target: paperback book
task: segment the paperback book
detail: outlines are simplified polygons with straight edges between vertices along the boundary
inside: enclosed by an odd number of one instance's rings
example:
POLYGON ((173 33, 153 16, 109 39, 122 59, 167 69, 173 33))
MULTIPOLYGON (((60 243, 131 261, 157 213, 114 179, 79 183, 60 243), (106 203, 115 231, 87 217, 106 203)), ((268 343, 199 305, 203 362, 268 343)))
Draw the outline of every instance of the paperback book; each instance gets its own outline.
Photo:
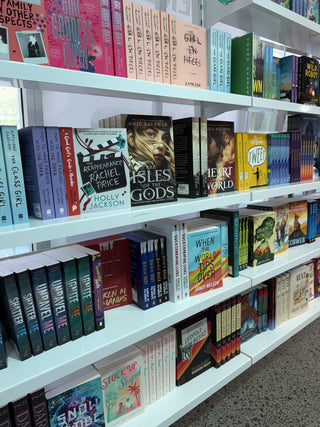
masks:
POLYGON ((242 295, 241 298, 241 343, 242 343, 254 337, 258 332, 258 294, 256 288, 251 291, 242 295))
POLYGON ((289 319, 293 318, 300 314, 304 312, 308 309, 308 301, 309 279, 309 272, 307 266, 301 266, 295 269, 294 269, 289 272, 290 279, 289 302, 289 319))
POLYGON ((300 56, 298 59, 298 96, 297 103, 305 103, 314 105, 318 105, 319 89, 318 85, 319 79, 319 61, 315 58, 304 56, 300 56))

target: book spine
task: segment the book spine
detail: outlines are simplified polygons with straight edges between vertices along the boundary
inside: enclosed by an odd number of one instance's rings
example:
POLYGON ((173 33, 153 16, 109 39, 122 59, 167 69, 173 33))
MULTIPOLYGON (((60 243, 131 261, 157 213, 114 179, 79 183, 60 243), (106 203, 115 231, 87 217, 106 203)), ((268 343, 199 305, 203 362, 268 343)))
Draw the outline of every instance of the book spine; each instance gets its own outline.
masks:
POLYGON ((236 355, 239 355, 240 353, 241 339, 241 296, 239 295, 237 296, 236 307, 236 342, 235 351, 236 355))
POLYGON ((170 391, 172 391, 176 386, 176 329, 171 327, 169 330, 170 344, 170 355, 169 359, 170 369, 170 391))
POLYGON ((221 304, 218 304, 212 308, 212 344, 211 349, 213 361, 213 366, 218 369, 221 365, 221 308, 221 304))
POLYGON ((233 358, 236 354, 236 330, 237 314, 237 310, 236 297, 232 297, 231 306, 231 358, 233 358))
POLYGON ((201 116, 200 121, 200 177, 201 197, 205 197, 208 196, 208 150, 207 139, 208 141, 207 132, 207 119, 201 116))
POLYGON ((45 267, 41 268, 38 268, 34 270, 31 270, 31 280, 33 293, 42 337, 43 345, 44 350, 49 350, 57 345, 56 333, 55 329, 49 291, 47 281, 45 267))
MULTIPOLYGON (((0 370, 1 370, 7 367, 7 357, 5 345, 4 330, 1 321, 0 322, 0 370)), ((0 426, 2 426, 1 421, 1 407, 0 410, 0 426)))
POLYGON ((229 361, 231 358, 231 352, 232 344, 231 346, 232 330, 232 303, 231 299, 228 299, 226 305, 226 354, 226 361, 229 361))
POLYGON ((221 267, 222 279, 224 279, 228 277, 228 225, 226 222, 220 224, 220 231, 221 251, 221 267))
POLYGON ((76 260, 77 268, 78 282, 81 313, 83 332, 84 335, 88 335, 95 331, 94 311, 93 307, 92 284, 91 280, 89 256, 76 260))
POLYGON ((147 342, 148 348, 148 357, 149 379, 149 402, 150 404, 156 401, 157 399, 156 377, 156 356, 155 343, 154 339, 150 338, 147 342))
POLYGON ((33 296, 29 277, 27 269, 23 272, 16 274, 16 278, 17 286, 24 315, 24 317, 32 351, 32 354, 35 355, 42 353, 43 348, 40 330, 33 296))
POLYGON ((12 219, 14 224, 28 223, 28 213, 26 196, 20 149, 17 128, 14 126, 1 126, 1 133, 3 148, 3 152, 5 161, 11 209, 12 219))
POLYGON ((144 384, 145 400, 145 406, 149 405, 150 401, 149 394, 149 377, 148 356, 148 344, 144 341, 137 343, 137 347, 141 350, 143 360, 142 371, 142 376, 144 384))
POLYGON ((104 329, 105 325, 104 313, 103 298, 102 272, 101 265, 101 254, 99 253, 91 256, 91 273, 93 288, 94 315, 95 319, 95 328, 98 332, 98 330, 104 329))
POLYGON ((70 341, 70 335, 65 296, 62 279, 62 274, 60 265, 57 261, 57 264, 48 266, 47 267, 48 286, 51 300, 56 332, 58 345, 61 345, 70 341))
POLYGON ((147 247, 148 267, 149 277, 150 299, 150 303, 151 307, 156 306, 157 304, 157 292, 156 271, 156 264, 155 260, 154 243, 153 239, 149 239, 147 242, 147 247))
POLYGON ((150 292, 149 281, 148 266, 147 243, 146 241, 142 242, 132 240, 129 236, 127 236, 129 240, 130 267, 132 290, 132 299, 135 304, 144 310, 149 309, 150 307, 150 292))
POLYGON ((154 74, 154 65, 153 58, 154 56, 153 51, 152 28, 152 23, 151 8, 146 6, 142 6, 143 26, 144 43, 145 61, 145 79, 148 81, 155 81, 154 74))
POLYGON ((163 388, 163 349, 162 338, 160 334, 155 335, 155 346, 156 374, 156 392, 157 400, 164 396, 163 388))
POLYGON ((68 211, 66 193, 66 189, 64 173, 63 167, 59 129, 58 127, 46 127, 47 146, 50 165, 50 169, 52 186, 55 214, 56 218, 66 217, 68 215, 68 211))
POLYGON ((112 29, 111 14, 111 0, 100 0, 101 14, 102 38, 104 45, 106 69, 106 75, 115 75, 114 66, 113 43, 112 29))
POLYGON ((61 149, 63 164, 65 178, 66 192, 69 216, 80 215, 80 208, 78 187, 76 166, 74 153, 73 136, 73 129, 69 127, 59 128, 61 145, 61 149))
POLYGON ((244 148, 243 143, 242 133, 235 133, 234 135, 235 151, 235 161, 234 165, 235 169, 235 177, 234 188, 237 190, 244 190, 244 173, 243 156, 243 152, 244 148))
POLYGON ((221 364, 224 364, 227 360, 227 305, 224 301, 221 305, 221 364))
POLYGON ((134 34, 133 17, 132 2, 128 0, 123 0, 123 12, 124 30, 125 44, 126 54, 126 58, 127 78, 137 79, 136 68, 135 40, 134 34))
POLYGON ((168 277, 167 256, 167 252, 166 247, 167 249, 166 239, 163 235, 159 240, 160 240, 161 261, 162 284, 163 292, 163 301, 165 302, 169 300, 169 286, 168 277))
POLYGON ((250 33, 241 37, 237 37, 232 39, 231 59, 231 92, 248 96, 253 96, 253 35, 254 34, 250 33))
POLYGON ((160 12, 161 39, 162 49, 162 55, 163 83, 170 84, 170 54, 169 31, 169 15, 167 12, 161 11, 160 12))
POLYGON ((122 1, 116 0, 111 0, 111 19, 112 25, 113 43, 114 65, 115 70, 114 71, 115 75, 121 77, 127 77, 127 75, 125 49, 124 30, 122 1))
POLYGON ((218 81, 217 79, 218 84, 217 91, 220 92, 225 92, 225 39, 224 32, 220 30, 218 30, 218 52, 217 50, 218 56, 218 81))
POLYGON ((29 405, 28 398, 29 397, 25 396, 17 400, 10 403, 11 407, 11 411, 12 417, 14 421, 14 425, 17 427, 21 427, 30 426, 32 425, 31 419, 31 415, 29 405))
POLYGON ((162 63, 161 34, 161 29, 160 12, 155 9, 151 9, 152 23, 153 50, 154 76, 154 81, 162 83, 163 79, 162 63))
POLYGON ((180 245, 180 261, 181 269, 182 291, 182 299, 186 299, 190 296, 189 283, 188 259, 188 242, 187 223, 182 221, 179 225, 180 245))
POLYGON ((225 40, 224 41, 225 51, 224 55, 225 59, 225 67, 224 65, 225 73, 225 86, 224 91, 228 93, 230 93, 231 89, 231 41, 232 37, 230 33, 225 32, 224 35, 225 40))
POLYGON ((209 90, 216 91, 218 90, 218 30, 212 27, 207 30, 207 46, 208 68, 208 86, 209 90))
POLYGON ((73 340, 80 338, 83 334, 82 325, 80 305, 80 301, 77 276, 76 266, 76 262, 73 258, 73 260, 62 262, 63 282, 64 283, 67 309, 71 338, 73 340))
POLYGON ((11 211, 9 194, 9 190, 4 157, 1 134, 0 132, 0 227, 10 225, 12 224, 12 218, 11 211))
POLYGON ((162 352, 163 360, 163 394, 165 395, 169 393, 170 389, 170 334, 167 329, 166 331, 165 331, 161 333, 162 337, 162 342, 163 354, 162 352))
POLYGON ((32 423, 32 427, 50 427, 49 414, 48 416, 47 402, 45 396, 45 392, 43 387, 41 389, 31 393, 28 395, 31 413, 32 423))
POLYGON ((173 84, 178 84, 177 61, 177 51, 179 47, 178 48, 177 35, 177 16, 173 15, 174 14, 169 14, 168 19, 169 17, 169 39, 170 61, 170 83, 173 84))
POLYGON ((160 304, 164 302, 163 289, 163 277, 162 273, 161 256, 161 249, 160 245, 161 245, 160 239, 156 238, 153 241, 154 248, 155 262, 156 287, 157 300, 157 304, 160 304))
POLYGON ((11 427, 12 425, 10 413, 8 403, 0 408, 0 426, 3 427, 11 427))
POLYGON ((132 3, 133 15, 133 21, 135 45, 136 63, 136 69, 137 79, 142 80, 146 80, 146 70, 145 53, 144 36, 143 19, 142 6, 136 3, 132 3))

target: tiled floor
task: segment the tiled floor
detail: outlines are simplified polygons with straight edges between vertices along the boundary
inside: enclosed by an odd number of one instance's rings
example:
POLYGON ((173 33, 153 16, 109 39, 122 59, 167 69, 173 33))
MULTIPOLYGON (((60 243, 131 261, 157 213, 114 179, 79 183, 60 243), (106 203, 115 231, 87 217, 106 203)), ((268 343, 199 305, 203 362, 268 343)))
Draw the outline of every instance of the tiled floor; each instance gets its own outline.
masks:
POLYGON ((174 427, 205 427, 214 426, 232 427, 236 426, 249 427, 320 427, 320 319, 318 319, 267 356, 189 413, 171 426, 174 427))

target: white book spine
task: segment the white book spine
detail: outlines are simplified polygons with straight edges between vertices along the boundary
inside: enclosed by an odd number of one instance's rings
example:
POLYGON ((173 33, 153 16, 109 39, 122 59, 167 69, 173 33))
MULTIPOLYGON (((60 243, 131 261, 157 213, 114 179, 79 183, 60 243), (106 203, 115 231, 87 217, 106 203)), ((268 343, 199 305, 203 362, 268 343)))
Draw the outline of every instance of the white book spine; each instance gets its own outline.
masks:
POLYGON ((142 342, 137 343, 137 347, 141 350, 143 361, 143 378, 144 382, 145 398, 145 405, 147 406, 149 403, 149 376, 148 355, 148 345, 146 342, 142 341, 142 342))
POLYGON ((163 368, 163 394, 165 395, 169 393, 170 389, 170 332, 169 330, 165 330, 161 332, 162 338, 162 346, 163 368))
POLYGON ((179 224, 180 234, 180 251, 182 275, 182 299, 188 298, 190 296, 189 291, 189 283, 188 260, 188 255, 187 232, 187 225, 184 221, 179 224))
POLYGON ((280 325, 282 321, 281 310, 282 305, 281 304, 281 292, 282 278, 281 276, 277 276, 276 279, 276 327, 280 325))
POLYGON ((153 337, 152 337, 147 340, 148 352, 148 371, 149 381, 149 405, 157 400, 156 387, 156 358, 155 341, 153 337))
POLYGON ((290 277, 289 273, 285 273, 286 290, 285 295, 286 302, 285 303, 285 313, 284 320, 288 320, 289 318, 289 304, 290 286, 290 277))
POLYGON ((174 328, 170 328, 170 356, 169 360, 170 364, 170 391, 172 391, 176 386, 176 331, 174 328))
POLYGON ((157 400, 164 396, 163 389, 163 351, 162 338, 160 334, 157 334, 155 337, 156 362, 156 392, 157 400))

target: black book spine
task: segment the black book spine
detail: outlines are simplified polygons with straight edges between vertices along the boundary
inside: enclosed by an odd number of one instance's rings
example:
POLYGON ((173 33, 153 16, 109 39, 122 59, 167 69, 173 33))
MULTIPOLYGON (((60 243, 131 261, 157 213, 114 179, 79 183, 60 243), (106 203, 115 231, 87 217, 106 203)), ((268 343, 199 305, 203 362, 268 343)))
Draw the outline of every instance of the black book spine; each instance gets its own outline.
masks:
POLYGON ((0 427, 10 427, 13 425, 11 421, 11 418, 9 409, 9 405, 6 405, 0 408, 0 427))
POLYGON ((28 395, 33 427, 49 427, 50 425, 48 413, 47 402, 45 396, 45 392, 43 388, 28 395))
POLYGON ((27 396, 22 397, 22 398, 10 403, 11 415, 14 422, 15 427, 27 427, 32 426, 31 416, 28 398, 27 396))

